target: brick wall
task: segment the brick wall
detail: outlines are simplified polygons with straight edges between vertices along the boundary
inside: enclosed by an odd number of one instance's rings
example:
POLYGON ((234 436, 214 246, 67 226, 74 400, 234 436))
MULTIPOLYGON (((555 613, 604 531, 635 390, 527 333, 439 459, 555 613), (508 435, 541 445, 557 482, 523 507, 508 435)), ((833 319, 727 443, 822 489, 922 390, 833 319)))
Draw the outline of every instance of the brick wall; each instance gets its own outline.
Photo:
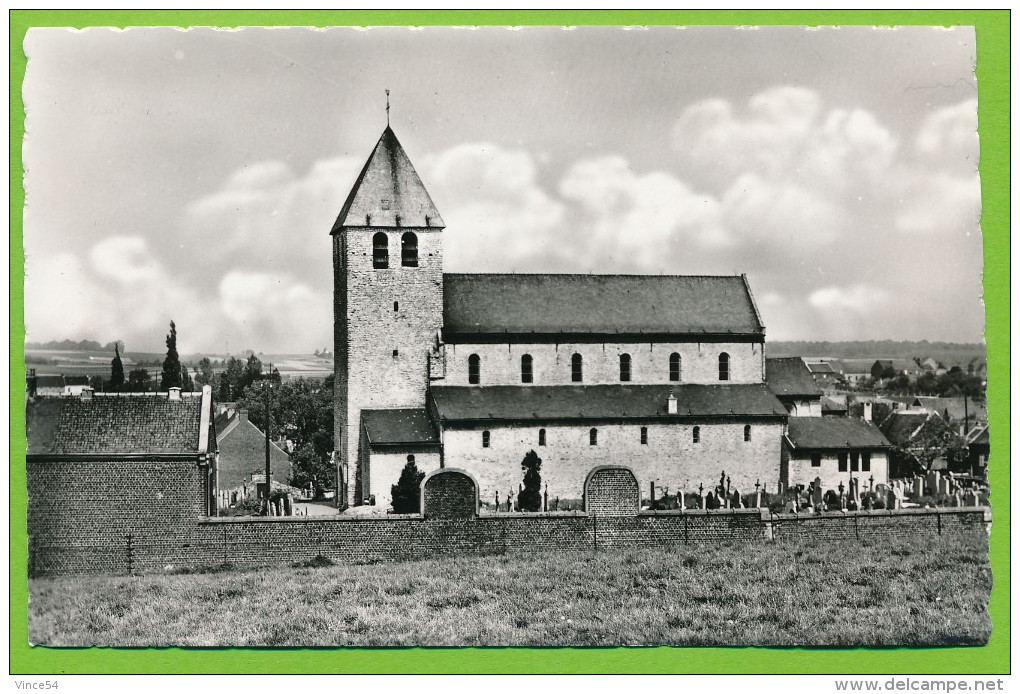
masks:
POLYGON ((763 383, 763 346, 758 343, 635 343, 491 344, 447 343, 446 348, 446 377, 442 385, 468 385, 468 358, 472 353, 480 356, 480 385, 528 385, 521 383, 521 356, 528 353, 533 359, 533 385, 572 385, 571 357, 576 353, 583 355, 583 384, 620 384, 619 356, 625 353, 631 355, 631 382, 635 384, 669 384, 669 356, 675 352, 681 354, 681 383, 718 384, 718 355, 724 351, 730 355, 730 383, 763 383))
POLYGON ((635 490, 625 468, 611 468, 593 473, 589 492, 590 512, 471 514, 476 486, 468 475, 448 469, 434 473, 425 483, 425 513, 377 518, 344 516, 264 518, 209 518, 202 516, 201 472, 196 463, 103 461, 49 463, 32 461, 28 464, 30 575, 150 573, 223 564, 241 567, 287 565, 325 555, 337 563, 421 558, 447 554, 492 554, 537 551, 588 551, 610 548, 666 547, 727 542, 799 541, 803 539, 880 539, 892 535, 932 537, 944 534, 984 532, 990 519, 984 508, 920 509, 812 515, 775 515, 765 510, 753 509, 641 512, 615 516, 633 503, 635 490))
POLYGON ((609 516, 634 516, 638 512, 640 499, 637 479, 629 468, 621 466, 599 466, 589 472, 585 481, 584 492, 584 503, 586 512, 590 515, 602 517, 609 516))

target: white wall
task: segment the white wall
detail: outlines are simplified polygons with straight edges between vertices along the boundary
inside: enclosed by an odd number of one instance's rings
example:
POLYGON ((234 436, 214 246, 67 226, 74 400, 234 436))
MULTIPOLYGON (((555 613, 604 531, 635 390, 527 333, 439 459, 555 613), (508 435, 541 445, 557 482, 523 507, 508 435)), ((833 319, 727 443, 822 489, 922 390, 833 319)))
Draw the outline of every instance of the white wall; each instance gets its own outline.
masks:
MULTIPOLYGON (((789 486, 802 484, 806 487, 819 477, 825 490, 837 490, 841 481, 846 489, 851 473, 849 454, 846 473, 838 471, 838 455, 834 452, 822 454, 819 467, 813 467, 810 455, 791 457, 789 461, 789 486)), ((886 452, 871 452, 870 472, 860 469, 852 474, 860 480, 860 489, 864 491, 870 487, 869 477, 874 476, 874 484, 887 484, 889 479, 888 474, 888 458, 886 452)))
MULTIPOLYGON (((408 453, 377 453, 370 454, 369 466, 370 474, 369 494, 375 496, 375 506, 389 507, 392 502, 391 487, 398 482, 401 472, 406 464, 408 453)), ((440 468, 440 457, 438 452, 420 453, 413 453, 417 468, 426 474, 440 468)))

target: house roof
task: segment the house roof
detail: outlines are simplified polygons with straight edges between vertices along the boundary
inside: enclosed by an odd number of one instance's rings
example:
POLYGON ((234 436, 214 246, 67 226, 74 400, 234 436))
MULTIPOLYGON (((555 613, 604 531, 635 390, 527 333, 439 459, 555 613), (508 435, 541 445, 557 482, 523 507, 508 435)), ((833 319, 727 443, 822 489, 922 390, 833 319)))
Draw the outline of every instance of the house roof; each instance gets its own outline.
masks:
POLYGON ((90 381, 87 375, 74 375, 70 376, 64 376, 64 386, 86 386, 90 385, 90 381))
POLYGON ((799 396, 820 397, 822 392, 818 387, 808 368, 800 357, 786 357, 782 358, 766 358, 766 381, 772 392, 778 396, 799 396))
POLYGON ((422 227, 444 228, 444 223, 419 177, 391 128, 387 126, 355 182, 333 226, 331 234, 345 227, 417 228, 422 227))
POLYGON ((891 443, 900 446, 907 446, 911 444, 925 431, 931 431, 933 427, 944 428, 944 424, 938 414, 925 410, 894 410, 880 423, 879 427, 891 443))
POLYGON ((26 411, 26 425, 29 455, 108 455, 112 456, 150 454, 200 455, 207 452, 207 437, 202 435, 203 424, 208 427, 211 412, 202 413, 211 408, 211 397, 184 396, 179 400, 169 400, 166 394, 120 396, 97 394, 88 399, 77 397, 39 397, 29 400, 26 411))
POLYGON ((934 411, 940 415, 948 414, 949 418, 955 420, 963 420, 965 416, 972 420, 987 420, 987 412, 985 406, 971 398, 956 397, 917 396, 909 403, 913 406, 920 406, 934 411))
POLYGON ((434 426, 426 410, 422 408, 375 410, 362 410, 362 422, 367 434, 370 445, 438 445, 439 439, 434 426))
POLYGON ((814 417, 790 417, 788 425, 788 438, 794 449, 809 449, 888 448, 891 444, 878 428, 862 420, 850 418, 814 417))
POLYGON ((848 410, 845 400, 838 398, 823 396, 821 399, 821 408, 823 412, 847 412, 848 410))
POLYGON ((835 374, 836 372, 832 365, 828 362, 812 362, 805 365, 812 374, 835 374))
MULTIPOLYGON (((214 419, 214 423, 217 439, 217 445, 224 442, 237 431, 239 427, 246 427, 260 438, 265 438, 265 432, 257 427, 247 416, 241 421, 239 410, 229 409, 217 415, 214 419)), ((289 458, 289 454, 284 450, 274 441, 270 441, 270 445, 280 454, 289 458)))
POLYGON ((444 274, 444 335, 447 339, 482 334, 534 334, 555 335, 588 334, 610 335, 619 334, 763 335, 764 330, 744 276, 579 275, 575 274, 444 274))
POLYGON ((966 437, 967 444, 972 445, 989 445, 989 433, 987 424, 979 424, 981 425, 974 426, 968 433, 966 437))
POLYGON ((437 386, 430 389, 431 400, 441 421, 599 420, 665 418, 672 419, 750 417, 788 417, 787 411, 764 384, 728 385, 690 385, 673 386, 659 385, 518 386, 461 387, 453 386, 437 386), (667 399, 672 391, 678 402, 678 415, 667 415, 667 399))
POLYGON ((64 377, 60 375, 40 375, 35 377, 36 388, 64 388, 64 377))

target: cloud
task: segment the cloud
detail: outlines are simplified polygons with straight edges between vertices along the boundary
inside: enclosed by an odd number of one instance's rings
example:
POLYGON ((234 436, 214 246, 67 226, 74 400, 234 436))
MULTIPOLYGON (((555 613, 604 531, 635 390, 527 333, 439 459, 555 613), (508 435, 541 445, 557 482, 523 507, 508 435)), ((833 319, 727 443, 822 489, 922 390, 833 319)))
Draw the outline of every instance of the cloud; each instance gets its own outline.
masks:
POLYGON ((294 349, 294 335, 301 335, 302 341, 311 344, 328 344, 332 335, 332 298, 329 292, 315 290, 309 285, 290 275, 275 275, 270 273, 231 271, 222 278, 218 290, 219 306, 223 319, 230 325, 228 333, 250 341, 244 345, 236 344, 236 348, 249 348, 258 351, 285 352, 294 349))
POLYGON ((923 160, 931 164, 949 169, 961 175, 976 174, 979 157, 977 106, 976 100, 969 99, 952 106, 937 110, 926 117, 915 138, 914 143, 916 151, 923 160))

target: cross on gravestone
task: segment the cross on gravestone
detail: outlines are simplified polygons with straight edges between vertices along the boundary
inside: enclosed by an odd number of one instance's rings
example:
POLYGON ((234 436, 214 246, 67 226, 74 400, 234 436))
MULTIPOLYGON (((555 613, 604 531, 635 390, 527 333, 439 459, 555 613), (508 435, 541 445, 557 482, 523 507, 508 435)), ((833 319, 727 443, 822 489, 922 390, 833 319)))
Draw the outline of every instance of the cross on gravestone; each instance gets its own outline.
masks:
POLYGON ((874 476, 870 474, 869 479, 869 489, 874 492, 874 476))

